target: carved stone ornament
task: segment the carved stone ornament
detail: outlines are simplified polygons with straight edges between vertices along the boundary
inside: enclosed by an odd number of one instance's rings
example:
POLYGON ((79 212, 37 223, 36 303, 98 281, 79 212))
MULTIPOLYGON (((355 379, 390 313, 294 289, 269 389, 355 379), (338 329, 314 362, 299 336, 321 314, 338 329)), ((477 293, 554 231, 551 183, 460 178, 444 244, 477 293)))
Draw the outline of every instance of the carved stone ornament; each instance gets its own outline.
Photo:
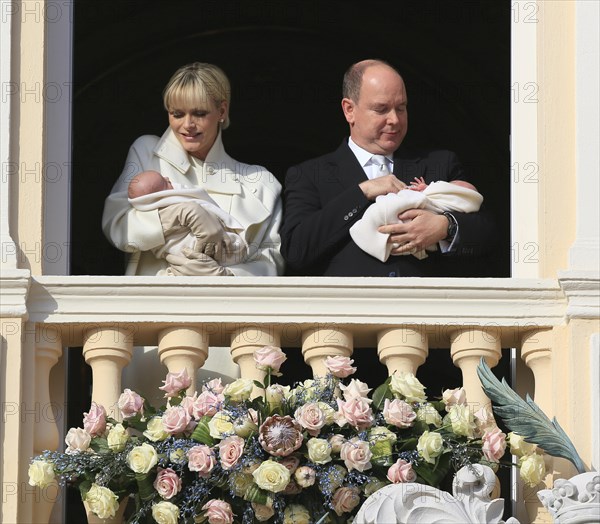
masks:
POLYGON ((568 480, 558 478, 554 483, 553 488, 539 491, 537 495, 552 517, 556 524, 588 524, 600 522, 600 474, 596 472, 587 472, 575 476, 568 480))
MULTIPOLYGON (((389 485, 377 491, 365 501, 357 515, 354 524, 402 524, 429 523, 459 524, 472 523, 503 524, 504 500, 500 499, 491 500, 490 496, 496 484, 496 475, 488 466, 477 464, 463 467, 456 473, 453 484, 453 494, 448 493, 427 485, 415 483, 402 483, 389 485)), ((511 517, 505 524, 519 524, 519 521, 511 517)))

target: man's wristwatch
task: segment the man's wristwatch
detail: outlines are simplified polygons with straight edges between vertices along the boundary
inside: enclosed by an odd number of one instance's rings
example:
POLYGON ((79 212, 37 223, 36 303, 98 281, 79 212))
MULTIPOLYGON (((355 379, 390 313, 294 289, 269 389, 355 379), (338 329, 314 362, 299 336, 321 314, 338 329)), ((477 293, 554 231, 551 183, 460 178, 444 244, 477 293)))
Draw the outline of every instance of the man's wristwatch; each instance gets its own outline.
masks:
POLYGON ((458 230, 458 224, 456 218, 449 212, 444 212, 443 214, 448 220, 448 225, 446 238, 443 240, 450 242, 452 242, 458 230))

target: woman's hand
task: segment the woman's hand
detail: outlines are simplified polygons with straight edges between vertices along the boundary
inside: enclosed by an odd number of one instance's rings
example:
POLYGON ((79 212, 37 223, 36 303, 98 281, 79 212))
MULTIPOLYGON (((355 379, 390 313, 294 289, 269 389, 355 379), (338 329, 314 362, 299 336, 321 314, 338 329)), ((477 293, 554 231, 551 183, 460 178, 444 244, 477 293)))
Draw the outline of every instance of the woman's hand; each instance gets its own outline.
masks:
POLYGON ((218 264, 215 260, 204 253, 200 253, 186 249, 182 251, 185 256, 167 254, 166 259, 170 266, 167 270, 167 274, 178 276, 233 276, 233 274, 229 269, 218 264))

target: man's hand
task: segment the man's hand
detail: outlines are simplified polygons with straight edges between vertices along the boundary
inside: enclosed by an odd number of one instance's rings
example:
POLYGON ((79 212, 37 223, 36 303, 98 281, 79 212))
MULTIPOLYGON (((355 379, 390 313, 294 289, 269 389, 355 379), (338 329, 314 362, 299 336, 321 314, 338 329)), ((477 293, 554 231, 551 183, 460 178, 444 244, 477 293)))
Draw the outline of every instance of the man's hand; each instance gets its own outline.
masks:
POLYGON ((408 187, 394 175, 390 174, 376 178, 372 180, 368 180, 360 183, 359 186, 365 196, 368 200, 375 201, 375 198, 380 195, 384 195, 390 193, 397 193, 401 190, 408 187))
POLYGON ((170 254, 166 256, 166 261, 171 265, 167 270, 167 274, 178 276, 233 276, 233 273, 227 268, 220 265, 213 259, 204 253, 200 253, 184 249, 183 253, 185 256, 172 255, 170 254))
POLYGON ((429 211, 418 209, 412 209, 401 213, 398 217, 403 223, 387 225, 379 227, 378 231, 385 234, 389 234, 388 242, 394 246, 391 251, 391 255, 398 255, 415 252, 424 249, 428 246, 436 244, 447 236, 448 220, 444 215, 439 215, 429 211))

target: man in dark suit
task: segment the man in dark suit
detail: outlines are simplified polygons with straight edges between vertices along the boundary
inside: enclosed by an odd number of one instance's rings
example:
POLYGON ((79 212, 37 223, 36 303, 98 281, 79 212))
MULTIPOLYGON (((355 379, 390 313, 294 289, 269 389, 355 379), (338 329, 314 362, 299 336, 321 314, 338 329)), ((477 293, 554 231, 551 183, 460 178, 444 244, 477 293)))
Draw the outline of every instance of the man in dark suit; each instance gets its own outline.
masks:
POLYGON ((344 140, 336 151, 291 168, 287 172, 284 191, 284 216, 281 231, 283 255, 292 273, 308 275, 345 276, 475 276, 481 273, 479 256, 488 252, 493 244, 493 225, 484 212, 436 214, 422 209, 411 209, 398 216, 402 223, 382 226, 378 231, 390 235, 388 241, 392 246, 391 255, 385 263, 362 251, 351 239, 349 230, 379 195, 398 192, 417 177, 423 177, 426 183, 438 181, 466 180, 466 176, 455 154, 448 151, 409 151, 401 145, 408 128, 407 97, 403 79, 390 65, 378 60, 366 60, 353 65, 344 76, 342 108, 350 129, 350 138, 344 140), (438 249, 423 260, 409 254, 433 245, 438 249))

